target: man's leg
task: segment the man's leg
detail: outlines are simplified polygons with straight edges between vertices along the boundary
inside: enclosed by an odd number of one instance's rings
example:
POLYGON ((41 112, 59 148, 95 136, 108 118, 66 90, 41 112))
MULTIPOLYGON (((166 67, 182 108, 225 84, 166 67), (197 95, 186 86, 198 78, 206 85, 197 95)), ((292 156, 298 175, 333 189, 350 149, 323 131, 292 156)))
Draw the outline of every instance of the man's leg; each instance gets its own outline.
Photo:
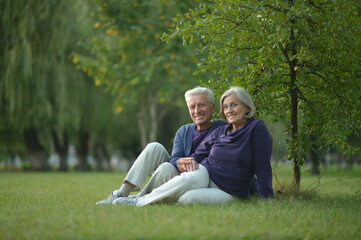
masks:
POLYGON ((155 142, 153 143, 149 143, 146 147, 138 157, 128 172, 122 185, 120 189, 116 193, 115 195, 120 196, 127 197, 131 191, 137 190, 141 189, 145 182, 147 178, 152 172, 158 168, 158 166, 165 162, 169 161, 170 156, 166 150, 161 144, 155 142))
POLYGON ((193 189, 204 188, 208 187, 209 183, 209 177, 207 169, 203 166, 199 164, 199 169, 191 172, 185 172, 180 175, 176 176, 170 180, 159 187, 155 189, 150 193, 138 198, 137 206, 143 206, 154 203, 159 202, 173 202, 178 200, 178 198, 186 192, 193 189))
POLYGON ((160 165, 165 162, 169 161, 170 156, 166 150, 161 144, 157 143, 149 143, 146 147, 138 157, 135 161, 131 168, 128 172, 124 181, 119 190, 115 190, 109 197, 96 203, 98 205, 107 204, 111 204, 112 201, 121 196, 126 197, 128 196, 130 192, 141 188, 149 175, 160 165))

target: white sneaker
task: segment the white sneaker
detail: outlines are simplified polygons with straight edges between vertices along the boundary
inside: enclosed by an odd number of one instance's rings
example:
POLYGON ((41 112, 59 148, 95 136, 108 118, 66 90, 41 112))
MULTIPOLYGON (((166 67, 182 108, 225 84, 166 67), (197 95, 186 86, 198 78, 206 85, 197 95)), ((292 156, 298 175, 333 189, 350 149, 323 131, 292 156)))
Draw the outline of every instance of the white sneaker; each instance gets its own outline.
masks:
POLYGON ((101 205, 110 204, 118 197, 115 195, 111 195, 109 196, 105 199, 97 202, 96 205, 101 205))
POLYGON ((121 191, 119 190, 115 190, 112 192, 112 196, 113 195, 117 197, 121 196, 121 191))
POLYGON ((136 205, 138 200, 136 198, 126 197, 120 197, 118 198, 113 201, 112 202, 113 205, 136 205))

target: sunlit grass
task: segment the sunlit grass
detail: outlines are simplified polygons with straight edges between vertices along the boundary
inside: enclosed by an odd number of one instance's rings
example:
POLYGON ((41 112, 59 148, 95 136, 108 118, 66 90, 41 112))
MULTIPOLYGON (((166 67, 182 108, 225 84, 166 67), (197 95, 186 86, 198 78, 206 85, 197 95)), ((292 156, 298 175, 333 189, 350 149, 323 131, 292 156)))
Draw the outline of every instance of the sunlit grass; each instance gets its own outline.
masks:
MULTIPOLYGON (((333 169, 329 169, 320 180, 304 171, 302 176, 301 193, 297 195, 287 194, 278 195, 275 199, 269 201, 254 199, 246 201, 239 201, 224 205, 193 206, 165 205, 156 205, 139 208, 131 206, 94 206, 95 202, 105 197, 113 190, 119 186, 125 175, 120 173, 0 173, 0 239, 361 239, 361 168, 357 167, 352 171, 337 171, 333 169), (315 191, 308 191, 315 187, 315 191)), ((280 182, 289 182, 291 170, 286 167, 275 167, 280 182)))

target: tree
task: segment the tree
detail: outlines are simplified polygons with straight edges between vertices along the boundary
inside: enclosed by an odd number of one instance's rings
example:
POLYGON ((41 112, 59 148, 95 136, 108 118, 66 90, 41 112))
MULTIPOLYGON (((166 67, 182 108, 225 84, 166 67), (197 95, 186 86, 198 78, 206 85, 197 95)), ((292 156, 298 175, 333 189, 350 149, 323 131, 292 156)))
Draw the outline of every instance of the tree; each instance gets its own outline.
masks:
MULTIPOLYGON (((112 131, 116 118, 110 108, 99 111, 94 110, 103 107, 114 100, 96 88, 85 72, 85 68, 78 72, 73 63, 73 59, 69 58, 70 53, 76 48, 81 51, 77 44, 79 40, 85 38, 84 33, 80 29, 81 25, 92 20, 89 13, 92 6, 86 0, 67 1, 51 0, 43 2, 18 0, 20 1, 1 1, 0 10, 1 19, 0 26, 0 55, 3 60, 0 64, 0 130, 8 136, 17 136, 22 133, 34 170, 48 170, 47 158, 51 148, 51 139, 53 140, 54 148, 60 156, 60 169, 65 171, 68 167, 66 163, 68 146, 70 141, 79 141, 78 147, 82 160, 79 165, 81 169, 87 170, 86 160, 88 153, 88 145, 92 137, 105 129, 112 131), (99 126, 99 122, 104 122, 107 118, 111 124, 103 124, 99 126)), ((13 152, 9 146, 5 146, 9 151, 13 152)))
POLYGON ((293 163, 293 181, 295 188, 299 188, 301 175, 300 168, 311 143, 307 136, 317 136, 317 141, 324 146, 333 143, 341 147, 343 151, 354 152, 358 149, 349 145, 347 140, 350 135, 360 129, 361 123, 361 24, 356 8, 355 2, 345 0, 323 1, 297 0, 266 0, 262 1, 226 0, 204 4, 177 19, 175 29, 169 35, 165 33, 165 38, 169 40, 178 36, 189 42, 196 36, 203 40, 203 45, 198 46, 197 51, 207 53, 208 57, 200 63, 201 71, 215 71, 220 79, 209 82, 212 87, 222 91, 230 85, 242 85, 251 92, 261 115, 268 116, 275 121, 282 119, 286 110, 289 128, 288 157, 293 163))
POLYGON ((141 144, 143 148, 149 142, 156 141, 160 124, 171 107, 182 101, 185 90, 195 85, 192 73, 195 69, 198 60, 190 49, 182 49, 179 43, 164 44, 160 39, 161 34, 168 29, 174 27, 171 22, 177 11, 183 12, 189 7, 194 5, 194 1, 171 1, 155 0, 151 1, 105 0, 100 3, 99 11, 94 12, 95 20, 93 27, 99 32, 82 44, 88 48, 90 54, 74 52, 73 57, 77 62, 80 68, 86 68, 89 75, 93 78, 96 85, 113 94, 116 98, 115 107, 118 112, 129 116, 133 108, 137 108, 136 121, 139 128, 141 144))
POLYGON ((42 26, 46 22, 51 21, 51 16, 53 15, 57 5, 57 1, 48 1, 42 4, 34 4, 28 1, 1 1, 1 30, 2 34, 1 39, 1 55, 3 60, 1 67, 1 86, 0 90, 1 102, 1 117, 4 121, 11 124, 23 132, 26 145, 29 152, 34 168, 40 170, 48 168, 45 156, 45 150, 38 137, 37 127, 43 125, 49 117, 51 106, 50 102, 46 100, 46 79, 50 78, 49 72, 57 56, 54 54, 51 60, 43 50, 58 52, 62 50, 57 49, 56 39, 52 38, 52 32, 48 25, 42 26))

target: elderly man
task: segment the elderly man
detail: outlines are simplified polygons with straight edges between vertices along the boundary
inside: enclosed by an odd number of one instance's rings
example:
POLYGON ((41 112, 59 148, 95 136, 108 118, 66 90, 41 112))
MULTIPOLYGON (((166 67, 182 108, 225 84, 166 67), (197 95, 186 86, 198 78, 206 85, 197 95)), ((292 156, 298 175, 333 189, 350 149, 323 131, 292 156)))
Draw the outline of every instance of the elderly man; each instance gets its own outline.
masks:
POLYGON ((135 161, 128 173, 119 190, 114 190, 112 194, 106 199, 97 202, 97 205, 104 204, 110 204, 119 197, 128 197, 130 192, 138 190, 143 186, 148 176, 155 170, 150 179, 141 192, 133 197, 137 197, 145 195, 182 172, 191 171, 197 163, 193 160, 187 159, 198 147, 207 136, 218 127, 227 123, 222 120, 210 121, 215 110, 214 95, 212 91, 207 88, 198 87, 190 90, 185 93, 185 98, 190 115, 194 123, 183 125, 177 132, 174 141, 172 155, 170 156, 162 145, 158 143, 149 143, 135 161))

